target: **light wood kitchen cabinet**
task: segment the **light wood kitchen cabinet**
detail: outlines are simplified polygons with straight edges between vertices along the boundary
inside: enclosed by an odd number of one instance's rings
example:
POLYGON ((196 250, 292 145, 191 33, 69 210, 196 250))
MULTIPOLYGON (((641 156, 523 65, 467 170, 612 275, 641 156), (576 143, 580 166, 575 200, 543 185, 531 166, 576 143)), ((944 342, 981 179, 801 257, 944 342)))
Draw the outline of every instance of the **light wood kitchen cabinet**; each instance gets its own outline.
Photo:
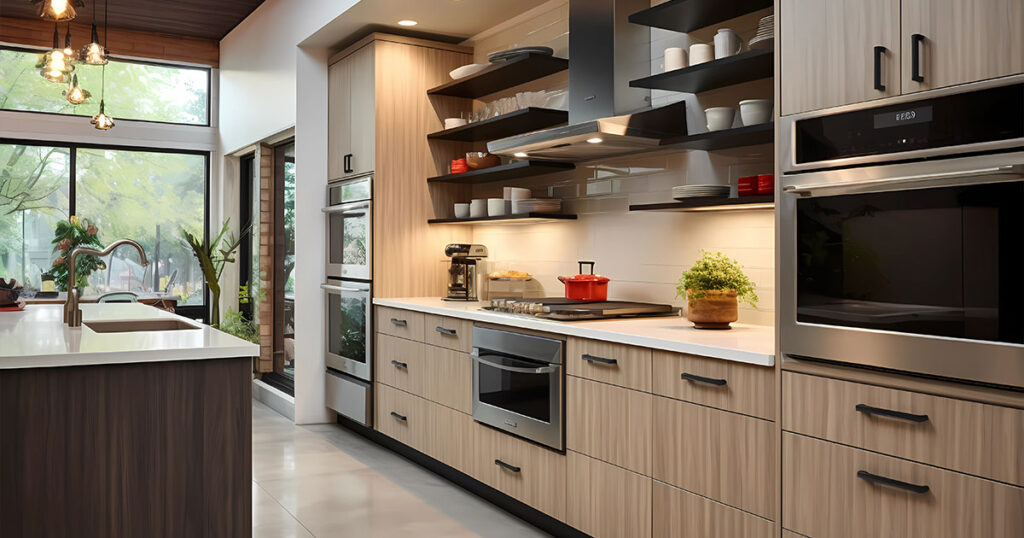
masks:
POLYGON ((569 376, 566 381, 566 448, 650 476, 651 468, 652 410, 653 398, 651 394, 569 376))
POLYGON ((657 538, 687 538, 691 537, 712 538, 771 538, 774 534, 774 522, 660 482, 654 481, 653 486, 653 536, 657 538))
POLYGON ((567 523, 595 538, 612 537, 630 537, 641 538, 651 536, 652 510, 652 480, 647 477, 568 450, 567 455, 567 523))
POLYGON ((902 92, 907 93, 1010 75, 1024 72, 1024 3, 1020 0, 902 0, 902 92), (913 60, 915 46, 918 50, 919 64, 916 81, 913 60), (923 36, 915 40, 914 35, 923 36))
POLYGON ((783 436, 783 527, 813 538, 857 538, 866 536, 912 538, 976 537, 997 538, 1024 536, 1024 489, 1000 483, 791 433, 785 432, 783 436))
POLYGON ((780 47, 781 55, 781 114, 786 115, 871 100, 900 94, 900 0, 779 0, 781 35, 780 47), (878 59, 881 74, 878 86, 875 79, 876 47, 885 47, 878 59))
POLYGON ((651 349, 620 344, 579 338, 568 338, 566 346, 567 373, 571 375, 642 391, 651 391, 651 349))
POLYGON ((376 381, 407 392, 419 394, 427 368, 423 357, 426 347, 421 343, 396 337, 381 333, 377 333, 375 342, 376 346, 374 366, 376 381))
POLYGON ((469 470, 471 475, 490 486, 561 521, 565 521, 566 499, 566 456, 541 447, 511 435, 500 432, 474 422, 474 460, 469 470))
POLYGON ((471 350, 472 338, 472 323, 466 320, 427 314, 424 321, 425 342, 431 345, 442 347, 467 353, 471 350))
POLYGON ((328 142, 329 146, 328 161, 329 179, 336 179, 374 171, 375 143, 374 43, 369 43, 330 66, 328 74, 329 90, 328 114, 329 120, 328 142))
POLYGON ((376 307, 375 321, 378 332, 420 342, 424 342, 424 314, 417 312, 386 307, 376 307))
POLYGON ((434 447, 432 442, 435 426, 432 413, 424 400, 413 395, 380 383, 375 383, 375 428, 382 433, 428 455, 434 453, 434 447))
POLYGON ((470 415, 436 404, 429 404, 433 408, 435 429, 434 452, 433 457, 445 464, 468 474, 472 474, 469 470, 473 463, 473 455, 476 450, 476 446, 473 431, 475 424, 470 415))
POLYGON ((465 413, 472 413, 472 359, 465 353, 444 348, 423 344, 424 349, 422 378, 418 393, 429 400, 465 413))
POLYGON ((775 418, 775 368, 765 367, 686 354, 655 350, 653 361, 653 392, 661 395, 771 420, 775 418))

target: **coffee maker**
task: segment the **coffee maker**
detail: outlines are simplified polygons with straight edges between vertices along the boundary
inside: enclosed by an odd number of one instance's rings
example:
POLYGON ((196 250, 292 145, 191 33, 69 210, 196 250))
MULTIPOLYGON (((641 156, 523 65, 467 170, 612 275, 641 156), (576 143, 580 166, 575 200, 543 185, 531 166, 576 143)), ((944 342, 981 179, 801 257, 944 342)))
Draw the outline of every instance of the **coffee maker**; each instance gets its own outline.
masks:
POLYGON ((482 244, 448 244, 445 249, 445 253, 451 260, 449 271, 448 295, 443 300, 460 301, 477 301, 477 261, 488 256, 487 248, 482 244))

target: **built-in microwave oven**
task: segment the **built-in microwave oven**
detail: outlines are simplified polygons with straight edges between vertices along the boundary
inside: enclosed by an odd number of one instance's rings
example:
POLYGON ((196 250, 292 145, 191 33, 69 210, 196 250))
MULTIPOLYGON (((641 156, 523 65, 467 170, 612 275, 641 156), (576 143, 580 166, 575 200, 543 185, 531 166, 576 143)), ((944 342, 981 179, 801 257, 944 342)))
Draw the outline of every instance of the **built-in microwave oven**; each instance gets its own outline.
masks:
POLYGON ((371 266, 372 254, 372 174, 330 183, 327 190, 327 204, 323 210, 326 215, 327 226, 326 233, 326 278, 368 280, 372 278, 371 266))
POLYGON ((1024 77, 1010 78, 899 97, 889 100, 782 118, 780 125, 779 246, 781 349, 784 357, 830 361, 1013 388, 1024 388, 1024 77))

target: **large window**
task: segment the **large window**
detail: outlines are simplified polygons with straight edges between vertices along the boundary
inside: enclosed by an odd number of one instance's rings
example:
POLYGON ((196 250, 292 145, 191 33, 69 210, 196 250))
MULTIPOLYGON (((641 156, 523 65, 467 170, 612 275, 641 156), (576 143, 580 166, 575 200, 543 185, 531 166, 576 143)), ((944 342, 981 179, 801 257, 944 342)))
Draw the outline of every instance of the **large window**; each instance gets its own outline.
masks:
POLYGON ((202 273, 189 248, 180 240, 182 228, 197 234, 206 233, 206 203, 208 167, 208 154, 202 153, 75 146, 46 146, 0 141, 0 275, 13 277, 33 288, 38 287, 41 274, 49 270, 56 255, 51 252, 54 224, 74 214, 98 225, 103 243, 123 238, 135 239, 143 246, 151 263, 145 267, 139 266, 137 253, 129 249, 118 249, 106 261, 108 269, 92 273, 85 294, 91 295, 120 290, 168 292, 178 296, 180 306, 205 304, 202 273))
MULTIPOLYGON (((209 125, 210 69, 111 60, 106 67, 106 91, 104 96, 106 113, 115 119, 202 125, 209 125)), ((79 106, 72 105, 61 95, 68 85, 50 82, 41 77, 36 65, 39 60, 39 52, 11 49, 0 49, 0 109, 92 116, 98 113, 103 72, 101 66, 77 64, 75 71, 81 86, 92 93, 92 98, 79 106)))

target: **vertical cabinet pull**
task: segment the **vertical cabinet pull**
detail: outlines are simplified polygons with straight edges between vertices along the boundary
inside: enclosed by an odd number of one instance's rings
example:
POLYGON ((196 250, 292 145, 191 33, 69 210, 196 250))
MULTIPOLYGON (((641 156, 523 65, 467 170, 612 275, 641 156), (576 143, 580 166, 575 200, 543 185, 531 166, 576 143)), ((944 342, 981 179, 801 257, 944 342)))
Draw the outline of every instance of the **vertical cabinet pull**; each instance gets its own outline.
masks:
POLYGON ((874 89, 881 92, 885 92, 886 88, 882 81, 882 64, 883 56, 887 49, 883 46, 874 46, 874 89))
POLYGON ((353 154, 346 154, 344 157, 344 173, 349 173, 353 172, 351 165, 353 154))
POLYGON ((870 406, 865 404, 856 404, 855 410, 864 414, 890 417, 917 423, 922 423, 929 420, 928 414, 914 414, 898 411, 870 406))
POLYGON ((512 472, 517 473, 521 472, 521 467, 514 466, 504 462, 499 459, 494 459, 494 463, 500 467, 512 472))
POLYGON ((617 365, 617 359, 611 359, 595 356, 588 354, 584 354, 580 357, 584 360, 592 363, 610 365, 617 365))
POLYGON ((405 369, 409 368, 408 367, 407 363, 398 361, 396 360, 391 360, 391 364, 398 368, 405 369))
POLYGON ((924 35, 915 33, 911 37, 912 69, 911 77, 914 82, 924 82, 924 78, 921 72, 921 44, 925 39, 924 35))
POLYGON ((458 332, 454 329, 449 329, 439 326, 438 326, 434 329, 439 333, 445 335, 452 336, 456 336, 458 332))
POLYGON ((716 386, 724 386, 728 383, 726 379, 722 379, 710 378, 684 372, 680 375, 682 379, 693 382, 708 384, 716 386))
POLYGON ((864 470, 857 471, 857 477, 869 483, 901 489, 918 494, 923 494, 930 491, 929 485, 918 485, 878 475, 876 475, 864 470))
POLYGON ((396 326, 401 327, 405 327, 408 325, 407 321, 403 319, 391 318, 391 323, 396 326))
POLYGON ((391 416, 400 421, 405 422, 407 421, 407 417, 396 412, 393 411, 389 413, 391 416))

